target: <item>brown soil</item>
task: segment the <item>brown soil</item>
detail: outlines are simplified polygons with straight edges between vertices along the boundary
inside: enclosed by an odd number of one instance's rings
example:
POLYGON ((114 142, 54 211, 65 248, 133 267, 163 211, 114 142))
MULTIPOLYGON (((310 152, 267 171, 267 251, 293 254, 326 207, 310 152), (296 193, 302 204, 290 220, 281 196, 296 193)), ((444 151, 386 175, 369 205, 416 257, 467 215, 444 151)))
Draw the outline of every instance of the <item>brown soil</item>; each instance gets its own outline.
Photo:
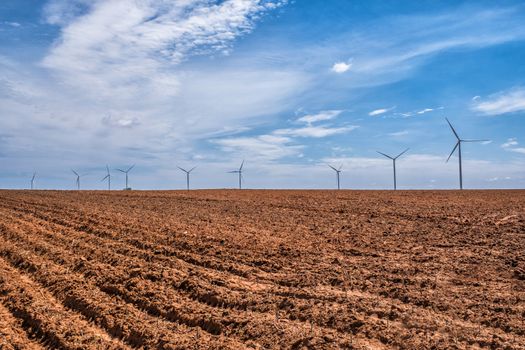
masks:
POLYGON ((183 192, 108 192, 0 191, 0 349, 407 349, 525 349, 525 191, 233 191, 220 190, 183 192))

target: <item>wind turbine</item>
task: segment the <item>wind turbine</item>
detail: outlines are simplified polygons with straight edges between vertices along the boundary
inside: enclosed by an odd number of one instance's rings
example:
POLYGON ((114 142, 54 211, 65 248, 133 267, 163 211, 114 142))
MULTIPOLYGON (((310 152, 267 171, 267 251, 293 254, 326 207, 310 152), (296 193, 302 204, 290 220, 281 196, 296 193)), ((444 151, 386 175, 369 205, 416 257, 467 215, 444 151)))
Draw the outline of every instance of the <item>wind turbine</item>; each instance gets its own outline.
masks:
POLYGON ((244 160, 243 160, 238 170, 230 171, 227 173, 238 173, 239 179, 239 189, 242 189, 242 174, 244 162, 244 160))
POLYGON ((445 118, 455 136, 457 140, 457 141, 452 151, 447 159, 447 163, 457 148, 458 150, 459 166, 459 170, 460 190, 464 189, 463 188, 462 169, 462 161, 461 146, 462 142, 485 142, 490 140, 465 140, 460 138, 458 134, 453 127, 448 118, 445 118))
POLYGON ((107 179, 108 181, 108 190, 111 190, 111 175, 108 164, 106 167, 107 171, 107 175, 100 181, 103 181, 107 179))
POLYGON ((392 160, 393 162, 393 166, 394 184, 394 190, 397 190, 396 168, 396 161, 398 158, 409 150, 409 148, 406 149, 395 157, 390 156, 384 153, 377 151, 380 154, 392 160))
POLYGON ((77 189, 78 190, 80 190, 80 180, 81 176, 85 176, 83 175, 79 175, 76 171, 72 169, 72 171, 77 177, 76 181, 77 189))
POLYGON ((35 171, 31 179, 31 190, 35 189, 34 188, 34 182, 37 174, 35 171))
POLYGON ((342 165, 338 168, 333 167, 333 166, 328 164, 329 167, 333 169, 336 173, 337 181, 337 189, 340 190, 340 175, 342 167, 342 165))
POLYGON ((177 166, 180 170, 186 173, 187 190, 189 191, 190 189, 190 173, 197 167, 194 167, 189 170, 187 170, 181 167, 177 166))
POLYGON ((126 174, 126 185, 125 189, 127 190, 131 188, 128 187, 128 174, 135 166, 135 164, 131 166, 131 167, 124 171, 125 170, 117 169, 117 170, 121 172, 126 174))

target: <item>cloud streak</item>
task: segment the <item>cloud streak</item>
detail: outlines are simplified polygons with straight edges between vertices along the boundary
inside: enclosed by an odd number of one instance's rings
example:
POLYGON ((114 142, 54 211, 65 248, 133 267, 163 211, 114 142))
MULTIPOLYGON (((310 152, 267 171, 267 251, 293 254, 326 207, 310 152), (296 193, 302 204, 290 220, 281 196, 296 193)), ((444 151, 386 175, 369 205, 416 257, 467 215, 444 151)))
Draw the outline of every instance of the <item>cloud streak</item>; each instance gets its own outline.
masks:
POLYGON ((390 107, 392 108, 382 108, 374 110, 368 113, 369 116, 376 116, 384 114, 395 109, 395 107, 390 107))
POLYGON ((326 111, 323 111, 319 113, 311 115, 306 115, 297 119, 297 122, 300 122, 310 124, 321 121, 331 120, 339 116, 343 111, 341 110, 330 110, 326 111))
POLYGON ((475 100, 475 104, 471 105, 471 109, 486 115, 492 115, 490 116, 501 115, 516 112, 521 112, 525 111, 525 88, 521 87, 517 87, 509 90, 500 92, 489 96, 485 101, 479 98, 475 100))

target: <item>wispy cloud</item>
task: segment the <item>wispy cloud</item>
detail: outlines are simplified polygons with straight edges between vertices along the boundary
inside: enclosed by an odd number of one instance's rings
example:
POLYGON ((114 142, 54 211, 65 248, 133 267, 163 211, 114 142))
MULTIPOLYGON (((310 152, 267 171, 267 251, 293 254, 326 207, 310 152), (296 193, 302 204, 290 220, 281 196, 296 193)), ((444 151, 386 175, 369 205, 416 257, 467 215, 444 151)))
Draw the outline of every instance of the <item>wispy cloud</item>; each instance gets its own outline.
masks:
POLYGON ((302 150, 304 147, 301 145, 296 145, 292 144, 292 139, 285 137, 273 135, 260 135, 262 136, 250 137, 246 137, 230 138, 215 140, 212 142, 222 147, 223 151, 237 154, 237 155, 254 159, 270 161, 277 160, 286 157, 300 155, 302 150))
POLYGON ((59 73, 64 80, 77 87, 89 87, 88 91, 99 97, 120 97, 135 98, 149 90, 149 94, 174 95, 180 90, 178 75, 169 69, 185 60, 190 56, 214 53, 228 54, 235 38, 250 32, 254 28, 255 22, 263 13, 282 5, 284 1, 243 0, 235 1, 211 1, 193 0, 170 2, 155 0, 141 2, 130 0, 107 1, 63 0, 55 0, 48 6, 47 15, 48 21, 61 26, 61 37, 44 60, 43 65, 59 73))
POLYGON ((473 101, 475 102, 471 107, 472 110, 488 115, 500 115, 515 112, 525 111, 525 88, 521 87, 517 87, 506 91, 504 91, 491 95, 485 100, 479 98, 473 101))
POLYGON ((296 137, 306 137, 321 138, 334 135, 339 134, 347 133, 354 130, 358 128, 358 126, 353 125, 351 126, 336 127, 322 126, 310 126, 298 128, 279 129, 274 131, 274 135, 286 135, 296 137))
POLYGON ((304 127, 294 128, 288 128, 278 129, 272 132, 275 135, 284 135, 292 137, 304 137, 321 138, 349 132, 358 128, 358 126, 354 125, 333 126, 324 124, 322 125, 312 125, 313 123, 335 119, 337 117, 344 111, 342 110, 326 110, 328 111, 323 111, 316 114, 306 115, 295 120, 298 122, 308 124, 304 127))
POLYGON ((506 142, 501 145, 502 148, 508 151, 524 154, 525 154, 525 148, 523 147, 518 147, 519 145, 519 141, 518 143, 517 138, 508 138, 506 142))
POLYGON ((419 115, 421 115, 439 110, 443 110, 445 108, 442 106, 435 108, 425 108, 418 110, 406 112, 399 113, 395 113, 395 115, 400 116, 406 118, 413 117, 419 115))
POLYGON ((354 125, 343 125, 339 126, 327 125, 312 125, 316 123, 334 119, 342 113, 342 110, 326 110, 318 113, 306 115, 296 119, 294 122, 303 123, 307 125, 295 128, 282 128, 274 130, 266 134, 255 136, 251 136, 233 137, 213 140, 214 144, 220 145, 223 151, 271 161, 290 156, 302 156, 302 150, 306 147, 297 142, 297 139, 306 138, 321 138, 350 132, 359 127, 354 125))
POLYGON ((377 116, 388 112, 395 109, 395 107, 392 107, 388 108, 382 108, 374 110, 370 112, 369 111, 369 116, 377 116))
POLYGON ((407 130, 401 130, 403 131, 393 132, 388 134, 389 136, 396 137, 400 137, 405 136, 410 134, 411 133, 407 130))
POLYGON ((316 114, 314 114, 306 115, 297 119, 297 122, 305 123, 310 124, 321 121, 331 120, 339 116, 343 111, 341 110, 329 110, 325 111, 322 111, 316 114))
POLYGON ((21 24, 19 22, 15 22, 6 21, 2 22, 3 24, 16 28, 21 27, 21 24))
POLYGON ((118 117, 111 116, 107 116, 102 119, 103 123, 109 126, 123 128, 131 128, 140 125, 140 121, 136 118, 118 117))

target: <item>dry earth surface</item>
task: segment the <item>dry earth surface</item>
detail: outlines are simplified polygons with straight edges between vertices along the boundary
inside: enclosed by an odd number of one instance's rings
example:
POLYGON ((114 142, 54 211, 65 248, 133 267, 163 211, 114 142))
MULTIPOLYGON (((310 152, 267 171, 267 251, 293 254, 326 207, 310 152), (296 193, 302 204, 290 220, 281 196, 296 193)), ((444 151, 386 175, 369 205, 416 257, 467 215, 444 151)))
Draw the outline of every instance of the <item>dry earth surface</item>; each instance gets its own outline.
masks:
POLYGON ((0 349, 452 349, 525 349, 525 191, 238 191, 218 190, 214 191, 118 192, 0 191, 0 349))

